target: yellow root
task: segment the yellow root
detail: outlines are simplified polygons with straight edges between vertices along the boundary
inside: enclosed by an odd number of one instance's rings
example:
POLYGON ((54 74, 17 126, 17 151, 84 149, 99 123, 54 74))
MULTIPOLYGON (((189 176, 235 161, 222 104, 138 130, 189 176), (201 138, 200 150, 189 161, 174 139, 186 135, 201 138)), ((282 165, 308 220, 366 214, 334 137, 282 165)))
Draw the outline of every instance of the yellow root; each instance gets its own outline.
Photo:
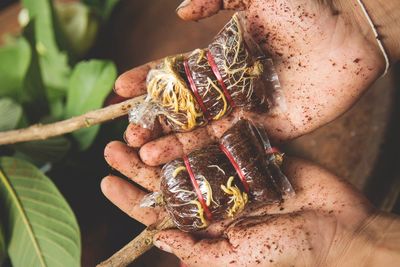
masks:
MULTIPOLYGON (((204 209, 198 199, 194 200, 192 200, 186 204, 183 205, 192 204, 196 205, 197 209, 197 215, 196 217, 200 219, 201 223, 201 225, 196 226, 199 228, 204 228, 208 226, 208 224, 209 224, 204 215, 204 209)), ((202 179, 207 193, 206 202, 207 207, 211 206, 211 202, 216 203, 213 198, 212 195, 212 190, 211 186, 208 181, 204 176, 200 176, 202 179)), ((183 171, 187 171, 186 167, 184 166, 180 166, 176 168, 172 174, 173 177, 175 178, 179 173, 183 171)), ((193 191, 189 191, 180 189, 180 190, 175 191, 175 193, 182 192, 186 193, 193 194, 197 197, 197 196, 193 191)))
MULTIPOLYGON (((255 61, 252 66, 248 64, 250 56, 244 45, 243 32, 238 16, 235 14, 226 27, 226 30, 232 33, 233 42, 229 42, 229 46, 223 39, 215 43, 215 45, 219 46, 223 52, 223 72, 230 76, 229 83, 226 84, 228 91, 231 92, 231 96, 235 97, 236 94, 241 93, 246 96, 248 102, 249 102, 254 90, 254 80, 260 77, 263 71, 263 64, 259 61, 255 61)), ((242 105, 246 105, 246 100, 245 103, 239 103, 242 105)))
POLYGON ((226 187, 225 185, 221 185, 221 188, 226 194, 231 195, 229 203, 233 203, 232 207, 230 207, 227 211, 229 217, 233 217, 236 213, 241 212, 245 207, 248 201, 248 196, 245 192, 241 192, 239 188, 235 185, 231 185, 234 179, 233 175, 228 179, 226 187))
POLYGON ((212 201, 214 203, 217 204, 213 198, 213 194, 211 186, 207 179, 203 176, 199 176, 203 179, 203 183, 204 183, 207 194, 206 201, 206 205, 209 207, 211 204, 212 201))
POLYGON ((184 130, 190 130, 199 124, 196 120, 204 116, 198 106, 198 105, 186 83, 179 74, 176 68, 179 61, 183 60, 183 56, 178 56, 174 57, 166 57, 161 68, 151 70, 148 77, 147 87, 150 100, 156 103, 163 108, 164 112, 163 113, 168 119, 184 130), (184 117, 186 121, 179 120, 179 118, 184 117))
POLYGON ((193 204, 197 206, 198 214, 198 216, 197 216, 200 220, 202 224, 196 227, 201 228, 206 228, 209 224, 207 220, 205 218, 204 214, 204 210, 201 204, 198 200, 193 200, 188 204, 193 204))
POLYGON ((213 120, 217 120, 224 116, 228 108, 228 104, 225 96, 222 90, 209 78, 207 78, 208 84, 209 82, 208 86, 210 86, 216 90, 219 94, 219 97, 216 99, 218 100, 222 99, 223 103, 223 108, 218 114, 213 117, 213 120))
POLYGON ((186 167, 185 166, 181 166, 177 168, 176 168, 172 174, 173 178, 174 178, 182 171, 186 171, 186 167))

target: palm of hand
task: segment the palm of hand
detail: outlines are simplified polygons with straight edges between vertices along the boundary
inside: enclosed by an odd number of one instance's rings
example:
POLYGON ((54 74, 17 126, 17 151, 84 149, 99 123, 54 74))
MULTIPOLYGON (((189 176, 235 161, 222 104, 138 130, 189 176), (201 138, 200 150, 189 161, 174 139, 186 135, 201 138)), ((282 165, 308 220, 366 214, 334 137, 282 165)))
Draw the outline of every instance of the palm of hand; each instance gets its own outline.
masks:
POLYGON ((295 137, 308 132, 330 121, 345 111, 357 98, 368 84, 374 81, 379 72, 382 61, 381 55, 376 52, 375 44, 370 44, 357 27, 346 18, 346 14, 332 5, 332 1, 309 1, 305 0, 287 1, 283 0, 273 1, 254 0, 246 12, 250 29, 257 41, 263 46, 264 50, 273 56, 286 100, 286 107, 280 115, 272 117, 268 116, 260 119, 267 125, 271 135, 283 139, 295 137))
POLYGON ((212 225, 207 234, 221 236, 224 238, 214 238, 198 240, 194 236, 175 230, 164 231, 155 237, 155 244, 161 248, 176 255, 190 266, 206 266, 207 263, 212 262, 219 266, 284 266, 292 266, 295 262, 297 266, 328 266, 341 260, 344 252, 341 248, 346 247, 356 238, 358 231, 368 219, 373 216, 373 209, 363 196, 356 191, 349 185, 323 170, 306 162, 290 160, 284 169, 291 178, 297 191, 296 197, 287 200, 281 204, 249 209, 242 217, 233 222, 224 222, 212 225))

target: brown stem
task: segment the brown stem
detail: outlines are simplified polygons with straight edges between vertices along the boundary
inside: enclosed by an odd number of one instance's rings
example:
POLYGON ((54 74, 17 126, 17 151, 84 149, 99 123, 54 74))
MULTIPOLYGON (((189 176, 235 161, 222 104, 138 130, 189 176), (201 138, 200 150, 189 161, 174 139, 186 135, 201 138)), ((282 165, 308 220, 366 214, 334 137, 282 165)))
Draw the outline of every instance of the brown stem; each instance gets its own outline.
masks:
POLYGON ((147 251, 153 246, 153 238, 155 234, 164 229, 174 228, 175 226, 170 218, 167 218, 157 225, 148 227, 143 231, 136 237, 121 249, 118 251, 108 259, 104 261, 97 265, 97 267, 124 267, 130 264, 147 251))
POLYGON ((0 145, 11 144, 28 141, 39 140, 43 140, 52 137, 72 132, 82 128, 93 126, 122 116, 127 114, 132 107, 144 100, 144 96, 139 96, 120 103, 108 106, 104 108, 88 112, 88 113, 65 120, 45 125, 39 124, 33 125, 27 128, 14 130, 10 131, 0 132, 0 145))

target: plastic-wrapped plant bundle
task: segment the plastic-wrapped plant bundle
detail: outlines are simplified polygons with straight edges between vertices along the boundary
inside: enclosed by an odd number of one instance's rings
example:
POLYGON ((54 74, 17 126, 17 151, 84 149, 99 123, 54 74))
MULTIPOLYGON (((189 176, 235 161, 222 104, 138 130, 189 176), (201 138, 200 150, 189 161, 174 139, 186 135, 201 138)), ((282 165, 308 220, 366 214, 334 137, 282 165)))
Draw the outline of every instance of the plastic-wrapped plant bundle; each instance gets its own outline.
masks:
POLYGON ((240 120, 222 136, 219 143, 194 151, 182 159, 176 159, 163 166, 160 191, 149 195, 142 202, 142 206, 163 205, 176 226, 183 231, 194 231, 206 228, 211 222, 235 216, 241 212, 249 202, 279 202, 283 197, 293 194, 294 190, 285 176, 280 170, 279 166, 278 153, 272 150, 264 129, 256 126, 246 120, 240 120))
POLYGON ((273 94, 279 91, 279 83, 271 59, 267 58, 245 30, 240 13, 236 13, 205 49, 197 49, 187 56, 182 55, 167 57, 156 68, 149 71, 147 78, 147 89, 148 93, 145 102, 132 109, 130 113, 130 122, 141 125, 146 128, 152 128, 156 117, 162 119, 176 131, 189 131, 210 121, 217 120, 230 113, 232 108, 239 107, 250 110, 267 111, 272 102, 273 94))

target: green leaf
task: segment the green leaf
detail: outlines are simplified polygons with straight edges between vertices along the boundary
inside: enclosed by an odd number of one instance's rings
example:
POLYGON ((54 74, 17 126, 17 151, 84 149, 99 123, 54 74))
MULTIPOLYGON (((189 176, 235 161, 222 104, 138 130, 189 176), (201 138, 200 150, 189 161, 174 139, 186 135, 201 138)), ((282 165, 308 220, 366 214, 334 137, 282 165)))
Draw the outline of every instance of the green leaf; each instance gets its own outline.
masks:
POLYGON ((88 7, 80 2, 71 2, 69 3, 58 3, 55 5, 56 11, 58 15, 61 29, 63 32, 67 42, 68 42, 69 48, 75 57, 82 57, 93 45, 96 39, 99 24, 97 18, 91 11, 88 7))
POLYGON ((35 141, 20 143, 13 145, 13 148, 18 152, 17 157, 25 159, 37 165, 41 165, 48 162, 55 162, 59 161, 64 158, 66 154, 69 150, 71 145, 69 140, 62 136, 58 136, 50 139, 35 141))
POLYGON ((1 98, 0 101, 0 115, 1 113, 0 122, 0 131, 5 131, 15 129, 22 116, 22 107, 11 99, 9 98, 1 98))
POLYGON ((6 257, 6 246, 5 242, 4 233, 2 222, 0 219, 0 265, 1 267, 6 257))
POLYGON ((0 97, 9 96, 14 98, 18 100, 21 96, 21 92, 23 85, 23 80, 28 68, 31 56, 31 51, 28 42, 23 38, 18 38, 16 41, 0 48, 0 82, 1 80, 0 89, 0 97))
POLYGON ((102 17, 104 21, 107 21, 109 18, 115 6, 120 0, 83 0, 84 3, 93 9, 102 17))
POLYGON ((8 234, 6 238, 8 242, 8 254, 14 267, 37 266, 79 266, 81 249, 80 236, 78 225, 73 213, 70 207, 50 179, 43 174, 34 166, 24 161, 8 157, 2 157, 0 160, 0 201, 1 207, 5 212, 5 229, 8 234))
POLYGON ((36 47, 35 26, 33 21, 26 25, 24 32, 24 36, 28 41, 32 51, 30 63, 26 74, 23 83, 23 87, 21 99, 21 102, 24 103, 24 109, 28 117, 33 121, 37 121, 41 117, 48 113, 49 108, 49 104, 47 100, 47 91, 42 77, 42 73, 38 54, 35 47, 36 47))
POLYGON ((27 11, 28 17, 27 21, 34 21, 35 33, 35 51, 39 56, 39 60, 42 76, 48 92, 49 101, 58 96, 64 94, 67 82, 70 74, 70 70, 66 53, 60 51, 56 38, 56 18, 53 5, 51 0, 22 0, 22 2, 27 11))
MULTIPOLYGON (((72 74, 68 87, 66 110, 66 118, 76 116, 101 107, 105 99, 111 90, 117 75, 116 67, 112 62, 100 60, 92 60, 77 64, 72 74)), ((94 140, 99 129, 99 126, 92 126, 92 127, 79 130, 73 133, 73 135, 79 143, 80 148, 84 150, 90 146, 94 140)))
MULTIPOLYGON (((37 49, 39 56, 39 60, 41 68, 43 80, 45 84, 47 91, 48 100, 51 101, 54 99, 65 95, 66 89, 66 85, 68 81, 71 71, 67 63, 68 59, 66 53, 59 53, 54 51, 48 50, 44 50, 41 52, 37 49)), ((40 43, 37 43, 37 47, 39 47, 40 43)))

